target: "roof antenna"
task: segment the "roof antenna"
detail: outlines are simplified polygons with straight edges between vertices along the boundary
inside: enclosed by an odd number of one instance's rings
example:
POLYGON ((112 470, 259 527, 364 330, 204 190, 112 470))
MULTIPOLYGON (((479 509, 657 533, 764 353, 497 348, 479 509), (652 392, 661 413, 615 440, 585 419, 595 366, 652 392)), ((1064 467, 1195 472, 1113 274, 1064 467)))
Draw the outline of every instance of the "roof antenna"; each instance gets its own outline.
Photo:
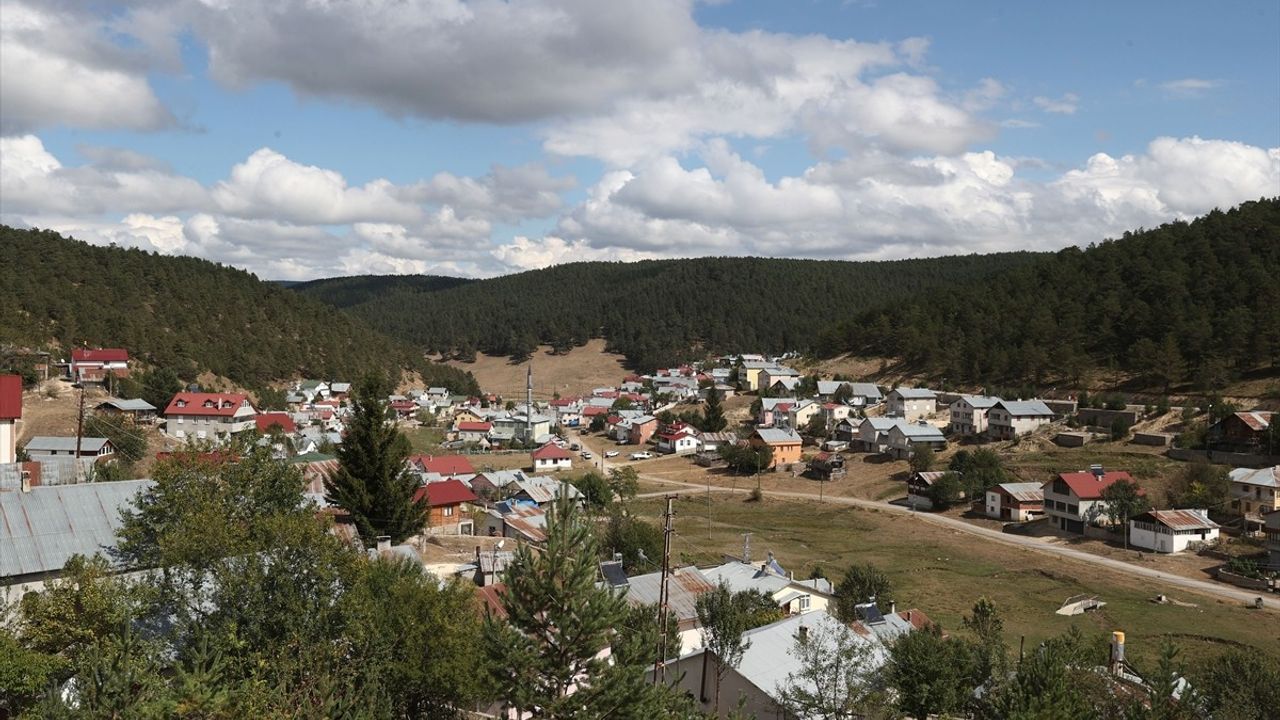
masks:
POLYGON ((748 532, 742 533, 744 539, 742 557, 742 562, 749 565, 751 561, 750 540, 752 533, 748 532))

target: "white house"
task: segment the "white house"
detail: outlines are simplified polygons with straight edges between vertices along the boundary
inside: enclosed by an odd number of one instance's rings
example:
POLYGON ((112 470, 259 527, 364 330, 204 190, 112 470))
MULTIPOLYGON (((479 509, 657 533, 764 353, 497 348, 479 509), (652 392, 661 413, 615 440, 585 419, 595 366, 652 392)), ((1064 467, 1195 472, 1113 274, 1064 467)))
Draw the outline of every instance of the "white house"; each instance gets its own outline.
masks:
POLYGON ((167 434, 180 439, 215 439, 256 428, 255 417, 257 413, 247 395, 236 393, 181 392, 174 395, 164 412, 167 434))
POLYGON ((972 395, 963 395, 949 406, 950 414, 949 431, 955 434, 964 435, 975 435, 987 432, 987 413, 996 403, 1000 402, 1000 398, 990 396, 972 395))
POLYGON ((937 404, 936 393, 928 388, 898 388, 893 390, 886 396, 887 412, 889 416, 899 417, 911 422, 926 417, 935 413, 937 404))
POLYGON ((664 453, 682 455, 693 454, 697 452, 699 448, 698 432, 692 427, 682 423, 678 423, 655 434, 656 442, 656 451, 664 453))
POLYGON ((830 582, 824 579, 795 580, 777 562, 770 553, 769 558, 758 565, 732 560, 719 566, 701 570, 702 575, 714 586, 723 582, 734 592, 756 590, 772 598, 784 613, 796 614, 825 609, 834 601, 834 592, 830 582))
POLYGON ((17 435, 16 424, 22 417, 22 384, 21 377, 17 375, 0 375, 0 464, 10 464, 16 461, 16 448, 17 435))
POLYGON ((897 422, 886 433, 887 443, 887 452, 899 458, 909 458, 917 445, 927 445, 936 451, 946 448, 946 440, 940 429, 932 425, 907 422, 897 422))
POLYGON ((1280 497, 1280 466, 1258 469, 1238 468, 1231 471, 1228 477, 1230 484, 1230 508, 1232 513, 1243 517, 1249 522, 1257 524, 1262 522, 1262 516, 1278 508, 1278 497, 1280 497))
POLYGON ((896 426, 902 421, 898 418, 870 417, 862 420, 857 427, 857 434, 852 439, 855 447, 868 452, 877 453, 886 452, 889 443, 888 434, 890 429, 896 426))
POLYGON ((115 448, 109 439, 97 437, 80 437, 77 455, 77 438, 68 436, 38 436, 30 439, 23 449, 33 458, 52 456, 61 456, 87 458, 95 458, 108 457, 114 454, 115 448))
POLYGON ((1041 400, 1018 401, 1000 400, 987 411, 987 433, 990 438, 1000 440, 1011 440, 1019 436, 1025 435, 1052 421, 1054 412, 1041 400))
POLYGON ((791 406, 787 411, 788 423, 792 428, 801 429, 807 426, 814 416, 821 412, 823 406, 812 400, 805 399, 799 401, 791 406))
POLYGON ((552 443, 547 443, 531 453, 535 472, 546 471, 555 471, 572 468, 572 455, 567 451, 552 443))
POLYGON ((1190 544, 1216 540, 1219 535, 1219 525, 1208 518, 1206 509, 1178 509, 1174 510, 1151 510, 1129 520, 1129 542, 1132 546, 1163 553, 1176 553, 1187 549, 1190 544))
POLYGON ((1054 479, 1043 484, 1044 510, 1054 527, 1064 531, 1083 534, 1087 525, 1101 525, 1110 523, 1105 515, 1107 504, 1102 498, 1103 491, 1115 482, 1122 481, 1132 482, 1132 477, 1125 471, 1103 471, 1099 466, 1088 471, 1061 473, 1054 479))
POLYGON ((1044 491, 1041 483, 1033 482, 1003 483, 988 490, 985 495, 985 505, 986 515, 994 519, 1016 522, 1025 522, 1044 514, 1044 491))

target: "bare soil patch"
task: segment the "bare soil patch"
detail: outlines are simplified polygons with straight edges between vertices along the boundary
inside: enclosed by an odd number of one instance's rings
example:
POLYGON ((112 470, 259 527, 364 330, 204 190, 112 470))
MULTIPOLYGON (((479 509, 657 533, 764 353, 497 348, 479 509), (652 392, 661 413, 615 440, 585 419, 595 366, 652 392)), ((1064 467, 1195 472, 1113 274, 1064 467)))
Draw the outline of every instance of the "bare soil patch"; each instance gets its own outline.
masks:
POLYGON ((605 340, 594 339, 562 355, 552 355, 549 346, 541 346, 528 363, 511 363, 510 358, 478 355, 475 362, 469 363, 450 360, 445 364, 472 372, 483 391, 498 394, 510 399, 524 397, 526 384, 526 369, 532 365, 535 399, 548 400, 557 392, 562 396, 589 393, 594 387, 615 386, 629 373, 624 366, 624 357, 618 354, 605 352, 605 340))

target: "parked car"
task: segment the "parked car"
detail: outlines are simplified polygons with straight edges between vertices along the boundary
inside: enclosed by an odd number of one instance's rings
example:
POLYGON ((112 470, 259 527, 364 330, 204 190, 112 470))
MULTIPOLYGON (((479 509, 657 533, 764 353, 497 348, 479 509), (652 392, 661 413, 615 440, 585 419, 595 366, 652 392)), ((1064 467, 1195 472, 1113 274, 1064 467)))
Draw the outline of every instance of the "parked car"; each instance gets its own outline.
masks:
POLYGON ((593 456, 592 452, 585 450, 581 451, 581 457, 584 459, 591 459, 593 456))
POLYGON ((609 458, 617 457, 619 454, 619 452, 615 450, 609 450, 604 453, 604 457, 609 458))
POLYGON ((653 455, 651 452, 643 451, 634 452, 629 455, 631 460, 638 460, 649 459, 653 457, 653 455))

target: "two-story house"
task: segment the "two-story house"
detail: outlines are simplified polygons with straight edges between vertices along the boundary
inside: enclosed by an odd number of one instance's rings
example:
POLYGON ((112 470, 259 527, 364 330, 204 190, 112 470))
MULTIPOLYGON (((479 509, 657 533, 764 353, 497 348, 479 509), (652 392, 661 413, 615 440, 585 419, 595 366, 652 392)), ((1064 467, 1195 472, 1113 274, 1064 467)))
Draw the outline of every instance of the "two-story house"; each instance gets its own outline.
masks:
POLYGON ((1106 515, 1106 503, 1103 499, 1103 492, 1114 483, 1121 481, 1134 482, 1129 473, 1124 471, 1104 471, 1099 466, 1087 471, 1063 473, 1042 485, 1045 512, 1054 528, 1083 535, 1087 525, 1102 526, 1110 523, 1106 515))
POLYGON ((1274 448, 1268 446, 1267 439, 1271 424, 1274 418, 1274 413, 1265 411, 1243 411, 1227 415, 1212 426, 1208 434, 1214 449, 1218 449, 1245 452, 1280 452, 1280 447, 1274 448))
POLYGON ((987 433, 990 438, 998 440, 1010 440, 1029 433, 1053 420, 1053 411, 1041 400, 1018 401, 1000 400, 987 410, 987 433))
POLYGON ((913 422, 931 415, 935 413, 937 408, 937 397, 935 391, 925 388, 898 388, 891 391, 886 397, 887 415, 902 418, 909 422, 913 422))
POLYGON ((84 383, 98 383, 103 382, 108 373, 117 378, 129 376, 129 356, 127 350, 119 348, 77 348, 72 351, 70 368, 72 381, 84 383))
POLYGON ((1263 515, 1277 509, 1280 505, 1277 501, 1280 490, 1280 466, 1258 469, 1238 468, 1231 471, 1228 476, 1230 484, 1230 511, 1234 514, 1242 517, 1249 523, 1257 525, 1263 523, 1263 515))
POLYGON ((857 434, 852 440, 852 444, 860 450, 873 453, 881 453, 887 451, 889 443, 888 432, 903 421, 899 418, 879 417, 869 417, 861 420, 857 427, 857 434))
POLYGON ((934 425, 906 422, 898 422, 888 429, 887 436, 887 453, 901 459, 911 457, 916 447, 922 445, 927 445, 937 452, 946 448, 946 440, 942 432, 934 425))
POLYGON ((1044 514, 1044 491, 1041 483, 1029 482, 1019 482, 1017 483, 1002 483, 986 491, 985 496, 985 510, 987 516, 996 519, 1017 522, 1025 522, 1044 514))
POLYGON ((1266 546, 1269 552, 1269 563, 1272 568, 1280 568, 1280 509, 1269 512, 1264 516, 1265 524, 1265 530, 1266 546))
POLYGON ((1129 520, 1129 542, 1132 546, 1162 553, 1175 553, 1184 551, 1193 543, 1212 542, 1219 537, 1219 525, 1210 520, 1205 509, 1176 509, 1172 510, 1150 510, 1129 520))
POLYGON ((697 430, 688 424, 678 422, 662 428, 656 434, 656 451, 664 453, 681 455, 694 454, 699 450, 699 440, 697 430))
POLYGON ((988 427, 987 412, 1000 401, 999 397, 976 395, 963 395, 949 406, 950 415, 948 428, 951 433, 959 435, 977 435, 986 432, 988 427))
POLYGON ((822 409, 818 403, 809 399, 805 399, 797 402, 790 407, 787 412, 787 423, 791 428, 801 429, 805 428, 814 417, 820 413, 822 409))
POLYGON ((770 447, 773 453, 771 462, 767 469, 771 469, 781 466, 786 466, 800 462, 802 441, 801 437, 793 430, 789 428, 758 428, 750 438, 750 444, 757 447, 764 446, 770 447))
POLYGON ((21 377, 17 375, 0 375, 0 464, 10 464, 16 462, 17 440, 17 430, 16 425, 22 416, 22 384, 21 377))
POLYGON ((255 417, 257 413, 246 394, 234 393, 181 392, 174 395, 164 411, 167 434, 180 439, 216 439, 256 428, 255 417))

